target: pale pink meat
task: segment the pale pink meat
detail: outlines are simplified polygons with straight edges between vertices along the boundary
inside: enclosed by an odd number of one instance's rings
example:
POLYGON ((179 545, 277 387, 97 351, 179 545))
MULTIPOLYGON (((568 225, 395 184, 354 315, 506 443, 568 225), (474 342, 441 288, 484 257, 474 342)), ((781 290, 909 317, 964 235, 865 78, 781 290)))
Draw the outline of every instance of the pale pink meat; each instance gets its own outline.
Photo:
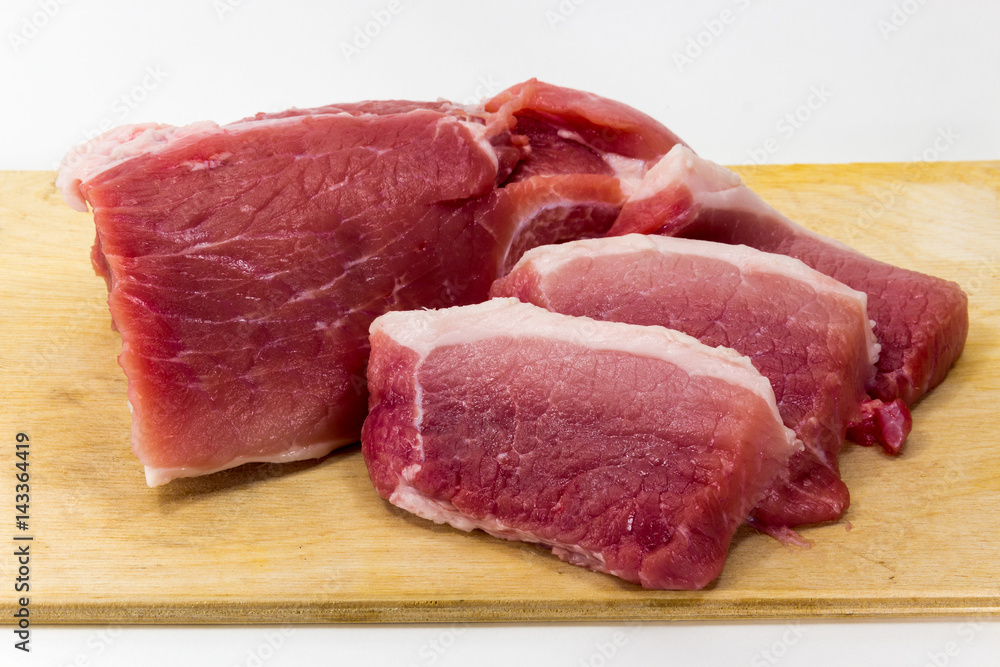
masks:
POLYGON ((640 325, 660 325, 693 335, 706 345, 730 347, 748 356, 756 368, 771 382, 783 421, 806 445, 790 460, 788 470, 773 483, 755 511, 755 520, 771 525, 790 526, 839 519, 849 504, 848 489, 840 477, 837 457, 849 424, 861 419, 866 382, 874 375, 878 349, 867 314, 865 296, 789 257, 760 252, 752 248, 676 238, 636 234, 538 247, 528 251, 506 277, 493 284, 492 295, 512 297, 561 313, 640 325))
POLYGON ((721 571, 732 536, 799 444, 781 421, 770 385, 745 358, 728 349, 708 347, 677 331, 560 315, 512 299, 496 299, 482 304, 441 310, 386 313, 371 326, 372 355, 368 370, 371 409, 362 433, 362 449, 374 487, 384 499, 421 517, 464 530, 481 529, 497 537, 545 544, 561 559, 653 588, 692 589, 708 585, 721 571))

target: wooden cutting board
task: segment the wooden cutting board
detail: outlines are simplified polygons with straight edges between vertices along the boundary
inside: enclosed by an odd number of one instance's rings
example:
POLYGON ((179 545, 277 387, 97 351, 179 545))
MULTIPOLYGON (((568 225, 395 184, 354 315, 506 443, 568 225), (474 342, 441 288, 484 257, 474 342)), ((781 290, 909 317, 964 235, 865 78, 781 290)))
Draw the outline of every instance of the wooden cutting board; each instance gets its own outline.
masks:
POLYGON ((996 431, 1000 377, 1000 162, 756 167, 739 169, 751 186, 790 217, 882 260, 957 281, 969 292, 971 325, 965 353, 944 383, 914 409, 914 430, 901 457, 892 460, 880 451, 849 445, 842 456, 844 476, 852 492, 852 507, 840 523, 801 530, 813 548, 788 547, 745 528, 738 533, 721 579, 702 592, 655 592, 562 563, 543 549, 431 524, 391 507, 375 495, 356 445, 314 462, 250 465, 214 475, 147 489, 140 464, 130 453, 125 377, 115 362, 121 339, 111 330, 104 283, 89 266, 93 221, 62 203, 49 172, 0 172, 0 468, 2 475, 0 589, 0 615, 10 621, 15 602, 13 535, 31 535, 31 617, 35 623, 121 622, 222 623, 353 621, 459 621, 742 618, 849 616, 909 616, 1000 612, 1000 438, 996 431), (15 436, 29 434, 31 487, 29 531, 14 529, 15 436))

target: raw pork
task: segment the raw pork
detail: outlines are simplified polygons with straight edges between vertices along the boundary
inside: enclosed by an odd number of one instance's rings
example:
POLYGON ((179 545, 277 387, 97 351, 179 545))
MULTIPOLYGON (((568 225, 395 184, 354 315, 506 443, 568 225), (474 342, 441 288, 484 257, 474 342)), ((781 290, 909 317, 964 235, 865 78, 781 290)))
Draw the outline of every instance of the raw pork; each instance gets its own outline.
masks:
POLYGON ((559 313, 640 325, 659 325, 691 334, 707 345, 730 347, 749 357, 756 368, 770 380, 784 424, 793 429, 806 446, 790 460, 788 472, 773 483, 753 514, 756 520, 770 526, 789 526, 838 519, 848 507, 849 493, 839 474, 837 458, 849 423, 860 420, 866 382, 874 375, 878 349, 866 312, 866 296, 812 269, 796 259, 737 246, 684 239, 633 234, 625 236, 538 247, 526 253, 508 276, 493 284, 492 295, 514 297, 559 313))
POLYGON ((710 348, 679 332, 561 315, 511 299, 498 299, 478 305, 432 311, 388 313, 374 321, 371 330, 372 353, 369 366, 370 410, 362 435, 363 454, 377 492, 392 503, 429 520, 467 530, 478 528, 498 537, 544 544, 566 561, 656 588, 700 588, 718 576, 735 530, 798 445, 793 433, 782 425, 770 386, 745 357, 725 348, 710 348))
POLYGON ((531 147, 529 155, 521 161, 512 176, 512 180, 523 180, 535 174, 561 174, 582 173, 614 175, 638 184, 643 174, 674 146, 683 143, 674 133, 652 118, 626 105, 593 94, 543 83, 532 79, 502 92, 485 104, 485 108, 502 120, 513 116, 517 133, 528 137, 531 147))
POLYGON ((551 85, 532 79, 504 91, 485 104, 489 124, 511 124, 515 135, 527 139, 527 151, 506 179, 504 188, 521 214, 505 269, 509 270, 524 251, 545 242, 535 234, 542 232, 551 243, 605 235, 616 219, 626 198, 638 186, 647 170, 675 145, 683 142, 671 131, 650 117, 626 105, 589 93, 551 85))
POLYGON ((636 232, 693 238, 754 247, 760 250, 792 256, 868 296, 868 308, 881 349, 876 374, 867 387, 872 400, 865 408, 865 417, 850 430, 849 437, 862 444, 880 443, 888 452, 897 454, 912 424, 908 407, 941 382, 962 351, 968 329, 967 297, 956 283, 878 262, 834 240, 811 232, 787 219, 756 196, 731 171, 698 157, 684 146, 676 146, 651 170, 624 208, 609 234, 620 235, 636 232))
MULTIPOLYGON (((320 456, 359 437, 366 407, 365 369, 370 321, 387 310, 469 304, 485 299, 490 285, 529 246, 606 233, 626 199, 618 177, 608 173, 539 173, 507 183, 520 161, 532 154, 529 137, 515 133, 523 95, 511 93, 499 112, 461 108, 446 102, 367 102, 260 115, 221 127, 208 121, 181 128, 151 124, 119 127, 67 155, 57 181, 67 201, 80 211, 92 206, 98 234, 91 259, 107 282, 113 323, 123 336, 120 362, 129 380, 128 395, 133 414, 132 443, 152 486, 179 477, 209 473, 251 461, 286 461, 320 456)), ((630 139, 620 119, 642 116, 621 104, 532 81, 536 94, 589 104, 592 131, 599 131, 602 113, 622 136, 601 159, 631 161, 633 154, 654 155, 664 144, 665 130, 650 120, 630 139)))

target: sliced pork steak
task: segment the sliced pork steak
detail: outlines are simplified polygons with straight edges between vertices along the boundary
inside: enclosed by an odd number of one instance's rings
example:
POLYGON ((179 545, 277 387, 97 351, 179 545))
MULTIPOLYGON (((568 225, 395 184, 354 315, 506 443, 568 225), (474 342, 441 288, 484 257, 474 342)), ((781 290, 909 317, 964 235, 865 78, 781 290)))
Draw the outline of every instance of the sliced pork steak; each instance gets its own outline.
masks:
POLYGON ((840 477, 837 459, 849 423, 860 420, 866 382, 874 375, 878 349, 867 314, 865 296, 789 257, 756 251, 751 248, 684 239, 635 234, 539 247, 525 253, 512 272, 492 286, 493 296, 514 297, 559 313, 641 325, 659 325, 691 334, 707 345, 730 347, 749 357, 756 368, 770 380, 784 424, 794 430, 806 447, 791 459, 787 472, 772 485, 754 513, 756 520, 771 526, 789 526, 838 519, 848 507, 849 493, 840 477))
POLYGON ((834 240, 812 232, 796 224, 766 204, 727 169, 698 157, 686 147, 676 146, 649 173, 624 208, 609 234, 643 233, 676 236, 750 246, 760 250, 791 256, 855 289, 867 293, 869 315, 881 347, 876 374, 867 387, 872 400, 864 406, 864 417, 848 435, 861 444, 881 443, 888 452, 897 454, 912 424, 908 407, 941 382, 962 351, 968 330, 968 299, 958 284, 874 260, 834 240))
POLYGON ((497 299, 477 305, 442 310, 388 313, 371 326, 370 411, 362 433, 363 454, 377 492, 392 503, 429 520, 466 530, 481 529, 497 537, 544 544, 566 561, 656 588, 698 589, 719 576, 732 535, 799 444, 781 421, 770 385, 743 356, 725 348, 710 348, 679 332, 561 315, 511 299, 497 299))

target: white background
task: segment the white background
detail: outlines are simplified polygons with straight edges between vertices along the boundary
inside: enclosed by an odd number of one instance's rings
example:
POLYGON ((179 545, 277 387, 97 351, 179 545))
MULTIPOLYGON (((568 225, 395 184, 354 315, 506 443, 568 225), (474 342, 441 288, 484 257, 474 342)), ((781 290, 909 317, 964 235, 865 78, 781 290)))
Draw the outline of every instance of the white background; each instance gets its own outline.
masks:
MULTIPOLYGON (((845 1, 714 0, 703 2, 522 1, 501 3, 399 0, 392 15, 389 0, 343 3, 296 0, 180 0, 159 4, 130 0, 4 0, 0 6, 0 169, 54 169, 67 149, 108 125, 148 121, 181 124, 206 118, 226 122, 260 111, 377 98, 474 100, 532 76, 625 101, 664 122, 704 156, 722 163, 766 163, 1000 159, 1000 3, 983 0, 853 0, 845 1)), ((648 664, 695 665, 1000 665, 1000 620, 971 626, 966 620, 755 623, 738 624, 556 625, 520 626, 341 626, 281 628, 36 628, 29 657, 13 650, 10 630, 0 630, 0 665, 309 665, 314 664, 497 665, 515 662, 566 665, 648 664)))

